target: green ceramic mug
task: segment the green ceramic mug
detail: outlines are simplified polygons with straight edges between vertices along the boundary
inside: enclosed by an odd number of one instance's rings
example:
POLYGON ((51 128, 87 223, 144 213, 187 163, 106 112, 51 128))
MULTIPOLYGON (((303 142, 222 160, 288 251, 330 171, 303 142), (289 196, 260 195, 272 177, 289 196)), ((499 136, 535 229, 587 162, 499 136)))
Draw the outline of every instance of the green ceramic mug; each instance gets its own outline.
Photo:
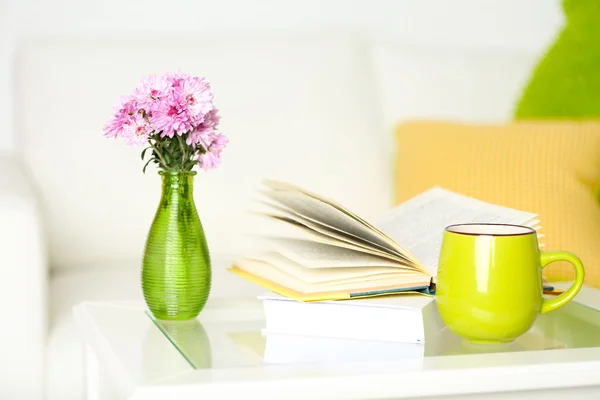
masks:
POLYGON ((555 310, 573 299, 582 287, 584 280, 584 268, 580 258, 566 251, 540 252, 536 232, 528 227, 516 225, 488 224, 459 224, 449 226, 445 229, 440 253, 436 283, 436 301, 441 319, 452 332, 473 343, 504 343, 511 342, 531 328, 539 314, 555 310), (542 269, 551 262, 563 260, 572 264, 576 271, 575 283, 566 291, 552 300, 543 297, 542 269))

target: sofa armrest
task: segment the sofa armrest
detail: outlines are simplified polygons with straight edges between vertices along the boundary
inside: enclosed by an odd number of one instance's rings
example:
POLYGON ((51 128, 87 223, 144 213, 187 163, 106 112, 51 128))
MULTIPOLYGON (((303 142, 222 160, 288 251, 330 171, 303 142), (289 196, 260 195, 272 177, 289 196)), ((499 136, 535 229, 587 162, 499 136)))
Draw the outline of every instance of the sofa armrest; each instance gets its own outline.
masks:
POLYGON ((44 360, 47 318, 47 280, 48 272, 45 249, 34 189, 23 166, 18 158, 12 155, 0 154, 0 235, 0 298, 2 325, 0 334, 0 398, 42 398, 44 387, 44 360))

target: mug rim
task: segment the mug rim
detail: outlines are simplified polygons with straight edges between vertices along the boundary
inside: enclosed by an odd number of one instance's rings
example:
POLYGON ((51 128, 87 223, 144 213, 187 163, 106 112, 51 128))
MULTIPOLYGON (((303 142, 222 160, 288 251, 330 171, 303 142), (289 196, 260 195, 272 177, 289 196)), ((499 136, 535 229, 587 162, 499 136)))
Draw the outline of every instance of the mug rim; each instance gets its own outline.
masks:
POLYGON ((461 235, 476 236, 491 236, 495 237, 516 236, 523 236, 537 233, 533 228, 522 225, 513 224, 495 223, 459 223, 446 226, 444 231, 449 233, 461 235), (500 232, 492 233, 488 232, 484 233, 468 232, 453 231, 452 228, 460 227, 463 226, 499 226, 519 228, 525 232, 507 233, 498 233, 500 232))

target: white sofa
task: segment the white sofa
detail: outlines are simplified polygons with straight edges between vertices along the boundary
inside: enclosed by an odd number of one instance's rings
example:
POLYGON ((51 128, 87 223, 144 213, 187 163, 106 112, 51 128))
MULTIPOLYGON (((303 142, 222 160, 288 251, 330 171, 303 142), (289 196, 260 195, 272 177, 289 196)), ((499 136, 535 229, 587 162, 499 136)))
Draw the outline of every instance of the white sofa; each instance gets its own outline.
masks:
MULTIPOLYGON (((82 345, 71 317, 71 307, 83 300, 141 300, 139 270, 144 241, 158 202, 160 183, 155 169, 142 174, 139 150, 102 137, 102 128, 119 96, 131 90, 142 75, 180 69, 210 79, 222 117, 222 129, 231 139, 218 170, 197 175, 194 194, 213 257, 213 297, 258 294, 261 289, 224 271, 233 258, 254 249, 246 234, 268 232, 258 219, 247 214, 262 176, 289 181, 337 199, 368 218, 373 218, 392 206, 393 179, 392 125, 409 118, 448 118, 477 121, 508 120, 518 95, 545 44, 559 27, 559 3, 533 1, 524 7, 531 17, 546 18, 546 24, 536 20, 532 29, 525 18, 513 16, 521 2, 492 2, 491 10, 480 10, 473 1, 462 0, 450 8, 442 2, 434 2, 441 10, 409 2, 324 2, 308 1, 301 10, 295 3, 267 2, 257 10, 240 1, 217 5, 176 2, 180 10, 236 17, 238 23, 203 19, 213 30, 181 30, 175 21, 166 22, 166 30, 128 27, 136 22, 136 7, 109 0, 100 9, 67 0, 58 11, 40 0, 28 9, 18 3, 3 17, 11 30, 0 48, 10 56, 10 66, 1 64, 12 91, 0 100, 8 105, 3 121, 14 135, 0 138, 0 195, 2 274, 0 293, 4 312, 0 340, 0 399, 80 399, 83 392, 82 345), (471 12, 484 22, 449 23, 441 17, 471 12), (255 17, 268 22, 262 32, 255 17), (410 25, 396 27, 396 20, 410 25), (53 15, 55 24, 45 21, 53 15)), ((151 16, 157 21, 177 17, 158 2, 143 2, 151 16)))

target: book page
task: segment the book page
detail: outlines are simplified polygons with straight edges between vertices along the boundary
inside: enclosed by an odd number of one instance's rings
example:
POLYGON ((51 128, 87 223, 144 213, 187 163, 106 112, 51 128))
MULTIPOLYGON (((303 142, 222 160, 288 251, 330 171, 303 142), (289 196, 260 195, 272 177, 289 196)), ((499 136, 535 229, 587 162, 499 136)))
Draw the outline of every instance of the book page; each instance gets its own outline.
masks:
POLYGON ((394 274, 393 278, 388 277, 372 279, 353 281, 346 283, 340 283, 333 281, 329 284, 325 283, 317 285, 306 283, 295 277, 286 273, 273 265, 264 261, 245 258, 234 261, 233 266, 247 273, 271 282, 276 282, 276 284, 290 290, 305 294, 323 293, 328 291, 345 292, 357 291, 360 292, 368 292, 378 290, 384 290, 429 285, 431 279, 423 274, 394 274))
POLYGON ((395 277, 400 275, 409 274, 415 275, 417 272, 390 267, 379 267, 375 266, 363 267, 346 267, 324 268, 307 268, 291 260, 276 252, 267 252, 252 257, 252 259, 266 262, 286 273, 306 283, 315 284, 334 284, 348 283, 363 280, 376 279, 388 277, 395 277))
POLYGON ((287 191, 301 193, 306 196, 308 196, 321 202, 329 205, 358 221, 370 229, 376 231, 379 235, 385 236, 385 233, 381 231, 374 225, 363 219, 358 215, 331 199, 326 198, 303 188, 292 185, 288 183, 280 182, 268 179, 266 179, 262 182, 267 186, 274 190, 281 191, 287 191))
MULTIPOLYGON (((371 248, 365 246, 361 244, 355 244, 347 240, 341 240, 330 235, 322 233, 316 230, 311 229, 306 226, 287 217, 278 216, 272 218, 284 221, 289 226, 294 228, 303 233, 304 236, 308 238, 313 242, 317 244, 321 243, 327 245, 333 252, 335 248, 343 250, 344 251, 351 250, 362 253, 378 256, 402 264, 409 264, 406 260, 398 256, 371 248)), ((275 238, 270 241, 273 242, 275 238)))
POLYGON ((255 212, 255 214, 261 215, 266 217, 284 222, 295 228, 303 227, 311 230, 318 234, 324 235, 340 242, 340 247, 345 247, 344 244, 348 244, 363 249, 371 254, 379 254, 385 257, 403 261, 403 264, 410 264, 410 261, 401 255, 391 254, 387 249, 349 234, 337 229, 331 228, 329 226, 304 217, 292 211, 287 211, 276 206, 274 208, 279 210, 286 215, 280 215, 267 212, 255 212))
POLYGON ((321 221, 325 224, 336 227, 336 229, 346 232, 354 236, 362 237, 366 240, 376 243, 385 248, 391 253, 400 254, 394 247, 384 241, 381 237, 361 223, 345 214, 326 204, 307 196, 303 196, 301 193, 277 191, 263 193, 268 197, 277 202, 293 210, 299 214, 307 217, 311 219, 321 221))
POLYGON ((378 223, 379 228, 388 234, 391 238, 400 243, 424 265, 434 277, 437 273, 438 259, 441 247, 444 229, 449 225, 464 223, 485 223, 524 224, 535 220, 536 214, 512 209, 488 203, 452 192, 438 187, 434 187, 412 198, 396 207, 384 216, 378 223))
POLYGON ((281 238, 273 238, 269 240, 274 244, 277 251, 288 258, 307 268, 329 268, 352 267, 387 267, 407 269, 415 269, 412 266, 386 258, 357 251, 301 239, 281 238))
MULTIPOLYGON (((344 241, 358 245, 362 247, 372 249, 381 252, 389 253, 389 248, 376 243, 374 243, 364 238, 330 225, 322 221, 301 214, 290 208, 267 202, 262 201, 261 203, 272 209, 276 210, 288 219, 292 220, 318 232, 344 241)), ((281 219, 279 215, 268 212, 257 212, 257 214, 268 216, 272 218, 281 219)), ((401 254, 394 253, 394 255, 406 260, 410 263, 410 260, 401 254)))
POLYGON ((284 183, 268 180, 264 180, 265 184, 274 190, 263 192, 266 196, 295 211, 301 215, 319 221, 355 236, 360 237, 367 241, 377 244, 384 247, 394 254, 402 256, 412 261, 417 265, 416 260, 402 245, 396 242, 374 225, 369 223, 340 205, 332 201, 319 196, 306 190, 284 183))

